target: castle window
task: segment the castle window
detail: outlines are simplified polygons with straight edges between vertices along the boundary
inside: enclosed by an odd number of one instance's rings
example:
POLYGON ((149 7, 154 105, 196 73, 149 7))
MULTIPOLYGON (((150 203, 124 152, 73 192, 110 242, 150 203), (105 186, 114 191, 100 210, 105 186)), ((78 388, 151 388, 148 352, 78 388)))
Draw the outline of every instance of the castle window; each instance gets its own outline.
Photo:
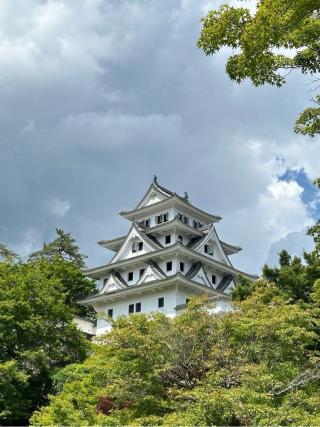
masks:
POLYGON ((170 244, 171 240, 171 235, 167 235, 166 237, 165 235, 165 242, 166 244, 170 244))
POLYGON ((204 252, 208 254, 209 255, 213 255, 213 246, 212 244, 208 244, 204 246, 204 252))
POLYGON ((129 314, 134 313, 134 304, 130 304, 128 310, 129 314))
POLYGON ((164 306, 164 297, 160 297, 159 299, 158 297, 158 308, 163 308, 164 306))
POLYGON ((184 263, 182 262, 180 262, 180 271, 183 272, 184 272, 184 263))
POLYGON ((166 271, 172 271, 172 261, 170 261, 166 263, 166 271))
POLYGON ((139 272, 141 278, 141 276, 142 276, 145 270, 144 268, 142 269, 140 269, 140 274, 139 272))
POLYGON ((202 227, 204 225, 198 221, 194 220, 193 221, 193 227, 196 229, 198 229, 202 227))
POLYGON ((183 223, 187 225, 189 225, 189 219, 186 215, 179 213, 178 214, 178 219, 183 223))
POLYGON ((216 282, 216 276, 214 275, 212 275, 212 284, 215 284, 216 282))
POLYGON ((135 304, 135 305, 136 311, 135 309, 136 313, 141 312, 141 302, 139 302, 135 304))
POLYGON ((138 223, 139 226, 143 228, 149 228, 150 226, 150 219, 146 219, 144 220, 143 220, 139 222, 138 223))
POLYGON ((183 236, 179 235, 178 237, 178 241, 182 243, 183 243, 183 236))
POLYGON ((161 224, 159 223, 167 222, 168 220, 168 211, 167 213, 161 214, 155 217, 155 220, 156 224, 161 224))
POLYGON ((133 242, 132 245, 132 252, 134 253, 138 251, 141 251, 143 248, 143 242, 133 242))
POLYGON ((128 272, 128 281, 132 281, 133 279, 133 272, 128 272))
POLYGON ((113 318, 113 309, 111 308, 112 309, 108 309, 108 316, 109 318, 113 318))

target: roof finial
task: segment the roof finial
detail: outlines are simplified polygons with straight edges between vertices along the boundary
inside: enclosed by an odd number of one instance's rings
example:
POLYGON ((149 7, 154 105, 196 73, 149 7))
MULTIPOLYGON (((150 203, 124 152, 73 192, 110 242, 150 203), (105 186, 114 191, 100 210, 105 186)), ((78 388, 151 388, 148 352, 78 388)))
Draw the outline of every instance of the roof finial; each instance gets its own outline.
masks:
POLYGON ((154 174, 153 178, 153 182, 154 184, 158 184, 158 179, 156 175, 154 174))
POLYGON ((187 202, 191 201, 189 200, 189 196, 188 192, 184 192, 184 198, 187 202))

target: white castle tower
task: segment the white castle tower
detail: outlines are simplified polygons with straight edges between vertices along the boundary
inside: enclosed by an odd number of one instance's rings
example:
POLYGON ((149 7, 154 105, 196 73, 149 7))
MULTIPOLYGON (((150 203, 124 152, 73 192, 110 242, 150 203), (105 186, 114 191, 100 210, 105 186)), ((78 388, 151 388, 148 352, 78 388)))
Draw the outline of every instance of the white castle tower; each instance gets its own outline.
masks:
MULTIPOLYGON (((203 211, 191 204, 187 193, 182 197, 159 185, 156 176, 146 193, 135 209, 119 213, 133 224, 127 235, 114 239, 97 242, 104 247, 116 253, 108 264, 86 270, 86 275, 99 281, 98 294, 77 302, 81 304, 90 305, 99 313, 104 313, 112 318, 133 313, 147 313, 159 311, 173 317, 183 310, 192 295, 206 294, 210 298, 216 312, 231 310, 230 295, 239 275, 252 279, 257 278, 233 268, 228 256, 239 252, 241 248, 224 242, 219 239, 214 224, 220 221, 221 217, 203 211)), ((96 332, 97 336, 110 328, 110 323, 98 318, 96 332)))

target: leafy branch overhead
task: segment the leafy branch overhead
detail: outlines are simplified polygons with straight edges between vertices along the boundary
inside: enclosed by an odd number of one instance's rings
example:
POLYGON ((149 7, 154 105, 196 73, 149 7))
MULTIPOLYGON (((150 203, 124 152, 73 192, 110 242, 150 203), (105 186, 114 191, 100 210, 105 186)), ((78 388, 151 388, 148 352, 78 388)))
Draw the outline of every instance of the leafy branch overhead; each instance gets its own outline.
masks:
MULTIPOLYGON (((202 20, 202 30, 198 42, 198 46, 207 55, 215 54, 223 47, 232 48, 234 53, 227 59, 226 70, 230 78, 239 83, 249 78, 255 86, 270 84, 279 87, 286 83, 287 76, 293 70, 298 70, 315 78, 315 90, 319 88, 317 76, 320 70, 320 0, 261 0, 257 2, 255 14, 249 8, 241 7, 234 7, 224 4, 219 9, 210 11, 202 20)), ((314 100, 316 106, 308 108, 301 114, 296 123, 295 132, 313 136, 320 133, 320 98, 318 94, 314 100)))

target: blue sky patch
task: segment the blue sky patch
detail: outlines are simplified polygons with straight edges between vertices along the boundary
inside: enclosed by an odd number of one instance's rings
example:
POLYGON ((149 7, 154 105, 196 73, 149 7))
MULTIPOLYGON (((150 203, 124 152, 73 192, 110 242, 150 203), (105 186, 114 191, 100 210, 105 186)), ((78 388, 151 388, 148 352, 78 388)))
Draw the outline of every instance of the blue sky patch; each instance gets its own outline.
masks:
POLYGON ((296 170, 291 169, 287 169, 285 173, 279 177, 280 180, 288 182, 291 181, 296 181, 303 189, 303 193, 302 191, 301 198, 302 202, 306 205, 311 215, 315 218, 319 218, 320 214, 320 193, 313 184, 305 172, 304 169, 296 170))

